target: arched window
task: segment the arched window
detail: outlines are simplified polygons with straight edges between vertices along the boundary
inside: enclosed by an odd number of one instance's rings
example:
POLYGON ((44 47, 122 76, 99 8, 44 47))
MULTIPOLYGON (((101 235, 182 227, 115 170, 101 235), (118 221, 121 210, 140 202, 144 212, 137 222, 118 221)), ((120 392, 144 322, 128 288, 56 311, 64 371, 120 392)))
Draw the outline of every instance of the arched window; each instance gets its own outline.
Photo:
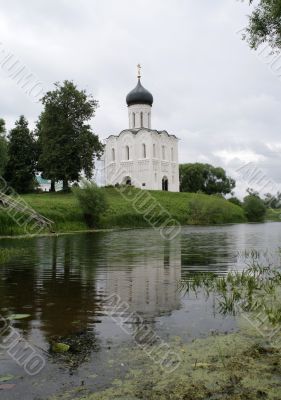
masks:
POLYGON ((174 150, 172 146, 171 151, 171 161, 174 161, 174 150))
POLYGON ((153 144, 153 158, 156 158, 156 144, 153 144))
POLYGON ((150 130, 151 126, 151 114, 149 111, 148 116, 148 127, 150 130))
POLYGON ((133 128, 135 128, 136 122, 136 117, 134 111, 132 114, 133 124, 133 128))
POLYGON ((142 144, 142 157, 145 158, 146 158, 146 145, 144 144, 142 144))
POLYGON ((125 152, 126 160, 129 160, 130 158, 130 150, 128 144, 125 148, 125 152))
POLYGON ((141 112, 140 115, 140 126, 143 127, 143 112, 141 112))
POLYGON ((112 161, 115 161, 115 150, 116 149, 112 148, 112 161))
POLYGON ((165 160, 165 147, 163 144, 162 149, 162 159, 165 160))

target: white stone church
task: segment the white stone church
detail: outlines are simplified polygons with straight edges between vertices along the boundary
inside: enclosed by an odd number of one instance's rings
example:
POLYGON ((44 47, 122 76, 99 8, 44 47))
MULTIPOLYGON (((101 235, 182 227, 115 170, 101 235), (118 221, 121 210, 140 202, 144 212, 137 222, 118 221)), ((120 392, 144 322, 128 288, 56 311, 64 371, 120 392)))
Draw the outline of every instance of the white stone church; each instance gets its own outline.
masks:
POLYGON ((174 135, 167 134, 167 131, 159 131, 151 128, 151 121, 153 98, 152 94, 142 86, 140 79, 140 67, 139 65, 138 80, 137 86, 127 95, 126 100, 128 106, 129 128, 122 131, 117 135, 111 135, 106 140, 104 157, 105 169, 105 185, 125 184, 148 190, 162 190, 175 192, 179 192, 178 138, 174 135))

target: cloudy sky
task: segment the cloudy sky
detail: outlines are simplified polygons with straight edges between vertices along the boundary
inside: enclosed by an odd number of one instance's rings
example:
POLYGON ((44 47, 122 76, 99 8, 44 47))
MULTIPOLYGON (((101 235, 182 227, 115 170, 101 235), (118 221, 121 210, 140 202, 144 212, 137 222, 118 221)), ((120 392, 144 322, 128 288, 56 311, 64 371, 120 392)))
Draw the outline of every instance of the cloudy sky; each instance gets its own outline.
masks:
POLYGON ((241 195, 246 187, 252 186, 257 189, 268 182, 280 184, 281 118, 281 60, 269 56, 267 48, 258 53, 250 50, 246 42, 241 39, 241 30, 247 25, 247 14, 251 13, 247 1, 224 0, 107 0, 12 0, 0 2, 0 116, 5 119, 9 129, 20 114, 25 114, 32 127, 42 109, 32 96, 26 95, 3 61, 8 54, 42 83, 42 89, 49 90, 54 82, 70 79, 99 99, 100 106, 92 123, 94 131, 102 138, 128 127, 127 110, 125 100, 126 95, 136 84, 136 63, 142 63, 142 83, 154 96, 152 127, 156 129, 166 129, 180 138, 180 162, 206 162, 222 166, 238 180, 237 194, 241 195), (248 182, 249 178, 237 170, 250 161, 265 174, 262 183, 248 182))

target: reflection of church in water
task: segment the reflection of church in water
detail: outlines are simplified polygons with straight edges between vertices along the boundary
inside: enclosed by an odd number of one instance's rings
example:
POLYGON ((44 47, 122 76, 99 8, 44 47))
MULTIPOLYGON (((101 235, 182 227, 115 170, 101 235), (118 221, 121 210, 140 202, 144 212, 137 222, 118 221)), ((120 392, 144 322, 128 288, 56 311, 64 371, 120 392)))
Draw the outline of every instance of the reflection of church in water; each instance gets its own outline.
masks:
MULTIPOLYGON (((180 308, 180 294, 178 288, 178 284, 181 277, 181 255, 180 240, 166 241, 159 243, 159 236, 155 241, 155 256, 149 250, 139 254, 133 255, 126 260, 126 266, 124 266, 124 260, 115 257, 109 254, 106 261, 108 266, 106 276, 103 277, 104 289, 107 295, 117 294, 121 300, 129 305, 128 313, 137 313, 145 319, 153 319, 162 315, 168 315, 173 311, 180 308)), ((150 235, 150 246, 152 239, 150 235)))

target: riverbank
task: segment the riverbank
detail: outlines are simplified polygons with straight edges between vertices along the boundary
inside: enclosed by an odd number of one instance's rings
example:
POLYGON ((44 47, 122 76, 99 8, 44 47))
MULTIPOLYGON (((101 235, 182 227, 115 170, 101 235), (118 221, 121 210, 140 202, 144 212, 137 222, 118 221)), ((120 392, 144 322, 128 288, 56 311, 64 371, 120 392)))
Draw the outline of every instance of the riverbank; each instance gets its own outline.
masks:
MULTIPOLYGON (((203 194, 183 193, 176 193, 157 191, 148 191, 146 200, 150 197, 161 207, 171 215, 171 217, 183 225, 190 225, 188 224, 200 225, 232 223, 240 223, 246 221, 242 208, 231 203, 222 198, 215 196, 208 196, 203 194)), ((49 193, 35 194, 23 195, 22 199, 35 210, 35 211, 54 222, 53 230, 57 233, 79 231, 83 231, 88 229, 82 213, 76 200, 73 194, 49 193)), ((131 228, 146 227, 150 226, 143 216, 139 209, 135 207, 134 199, 141 194, 141 190, 129 188, 123 194, 118 190, 114 188, 106 188, 104 189, 109 207, 105 214, 103 215, 97 228, 101 229, 122 228, 131 228)), ((25 234, 25 230, 21 227, 4 211, 0 211, 0 235, 4 236, 25 234)))

